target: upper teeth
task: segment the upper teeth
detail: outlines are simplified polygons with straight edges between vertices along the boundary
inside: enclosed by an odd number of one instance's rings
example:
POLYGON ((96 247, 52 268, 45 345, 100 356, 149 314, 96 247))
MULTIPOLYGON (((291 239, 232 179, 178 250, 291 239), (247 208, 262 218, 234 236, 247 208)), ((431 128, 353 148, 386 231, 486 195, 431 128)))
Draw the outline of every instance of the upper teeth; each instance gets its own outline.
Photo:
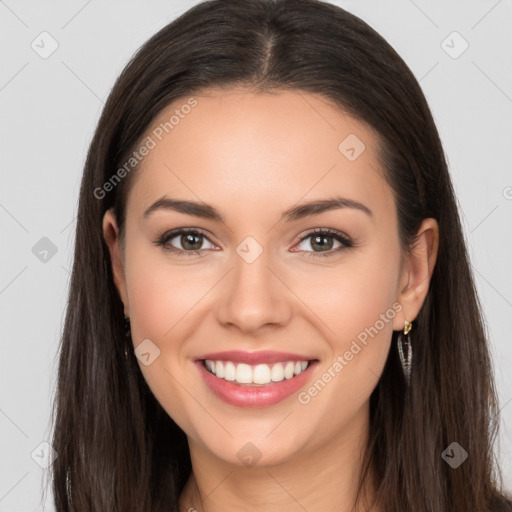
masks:
POLYGON ((243 363, 236 363, 229 361, 221 361, 205 360, 205 365, 207 369, 218 377, 230 381, 235 381, 241 384, 266 384, 272 382, 278 382, 284 379, 291 379, 294 375, 298 375, 306 369, 309 363, 308 361, 291 361, 280 363, 275 363, 271 365, 265 364, 250 365, 243 363))

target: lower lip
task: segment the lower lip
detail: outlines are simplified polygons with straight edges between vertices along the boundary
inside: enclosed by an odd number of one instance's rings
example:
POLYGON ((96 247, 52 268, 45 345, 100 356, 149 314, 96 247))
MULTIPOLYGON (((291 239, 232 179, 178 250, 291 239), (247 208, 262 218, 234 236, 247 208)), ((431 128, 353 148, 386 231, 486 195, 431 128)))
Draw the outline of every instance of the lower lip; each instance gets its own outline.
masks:
POLYGON ((219 398, 225 402, 235 406, 248 408, 251 407, 267 407, 279 403, 298 391, 305 385, 318 361, 312 361, 304 371, 290 379, 285 379, 279 382, 274 382, 264 385, 252 385, 240 384, 217 377, 208 371, 205 367, 203 361, 195 361, 204 380, 212 392, 219 398))

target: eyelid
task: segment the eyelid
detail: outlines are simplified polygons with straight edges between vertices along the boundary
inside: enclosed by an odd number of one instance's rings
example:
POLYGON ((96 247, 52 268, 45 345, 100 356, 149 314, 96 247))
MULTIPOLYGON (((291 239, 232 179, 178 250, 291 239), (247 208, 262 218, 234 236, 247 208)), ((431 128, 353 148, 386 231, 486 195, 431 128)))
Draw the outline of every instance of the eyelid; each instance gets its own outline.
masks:
MULTIPOLYGON (((323 235, 329 238, 333 238, 339 242, 341 246, 337 248, 319 252, 311 251, 305 251, 297 250, 291 252, 305 252, 307 257, 318 257, 329 256, 337 254, 341 251, 352 248, 356 245, 352 238, 340 231, 329 228, 315 228, 301 236, 295 245, 299 244, 311 237, 315 235, 323 235)), ((172 248, 166 247, 170 240, 180 235, 189 233, 201 235, 213 245, 215 245, 210 239, 208 234, 200 228, 190 227, 184 227, 167 231, 158 237, 154 244, 162 247, 166 250, 179 256, 198 255, 203 253, 209 249, 201 249, 189 251, 171 246, 172 248)))
POLYGON ((196 255, 202 253, 208 249, 201 249, 193 251, 188 251, 174 247, 170 248, 166 247, 170 240, 179 236, 183 234, 196 234, 201 235, 213 245, 215 245, 210 239, 208 234, 203 230, 199 228, 191 227, 185 227, 181 228, 178 228, 165 232, 156 239, 155 244, 158 246, 163 246, 164 249, 172 253, 183 255, 196 255))
POLYGON ((315 235, 322 235, 334 239, 340 243, 340 247, 337 248, 319 252, 311 251, 292 251, 302 253, 301 256, 314 258, 334 256, 345 250, 355 247, 355 243, 351 237, 340 231, 329 228, 316 228, 301 237, 298 243, 299 244, 311 237, 315 235))
POLYGON ((319 234, 328 235, 334 238, 341 238, 347 242, 351 242, 351 238, 343 232, 329 228, 315 228, 312 230, 310 230, 299 238, 299 243, 312 236, 312 235, 319 234))

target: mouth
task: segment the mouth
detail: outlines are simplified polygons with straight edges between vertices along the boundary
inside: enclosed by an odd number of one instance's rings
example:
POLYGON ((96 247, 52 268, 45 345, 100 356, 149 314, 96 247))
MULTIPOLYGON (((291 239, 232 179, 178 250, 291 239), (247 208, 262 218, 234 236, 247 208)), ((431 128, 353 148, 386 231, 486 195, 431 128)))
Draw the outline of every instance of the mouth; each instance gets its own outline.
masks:
POLYGON ((238 407, 264 407, 273 405, 284 400, 300 390, 309 380, 315 367, 319 363, 319 359, 310 359, 304 356, 294 354, 273 352, 224 352, 203 356, 195 361, 198 368, 205 382, 212 393, 225 402, 238 407))
POLYGON ((299 375, 306 370, 314 360, 308 361, 288 361, 269 364, 262 363, 253 365, 231 361, 205 359, 207 360, 201 360, 206 370, 220 379, 242 385, 262 386, 291 379, 299 375))

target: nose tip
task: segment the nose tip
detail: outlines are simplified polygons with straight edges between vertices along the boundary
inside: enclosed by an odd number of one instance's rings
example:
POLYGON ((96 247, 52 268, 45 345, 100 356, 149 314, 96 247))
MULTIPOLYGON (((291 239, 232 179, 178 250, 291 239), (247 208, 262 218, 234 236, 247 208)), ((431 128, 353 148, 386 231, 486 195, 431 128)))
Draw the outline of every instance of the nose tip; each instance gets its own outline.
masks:
POLYGON ((230 274, 226 277, 222 292, 222 298, 218 301, 217 316, 219 321, 225 325, 235 325, 243 332, 248 333, 272 326, 282 325, 288 322, 290 317, 290 308, 288 304, 286 289, 269 266, 265 258, 260 255, 254 262, 248 263, 241 257, 230 274))

